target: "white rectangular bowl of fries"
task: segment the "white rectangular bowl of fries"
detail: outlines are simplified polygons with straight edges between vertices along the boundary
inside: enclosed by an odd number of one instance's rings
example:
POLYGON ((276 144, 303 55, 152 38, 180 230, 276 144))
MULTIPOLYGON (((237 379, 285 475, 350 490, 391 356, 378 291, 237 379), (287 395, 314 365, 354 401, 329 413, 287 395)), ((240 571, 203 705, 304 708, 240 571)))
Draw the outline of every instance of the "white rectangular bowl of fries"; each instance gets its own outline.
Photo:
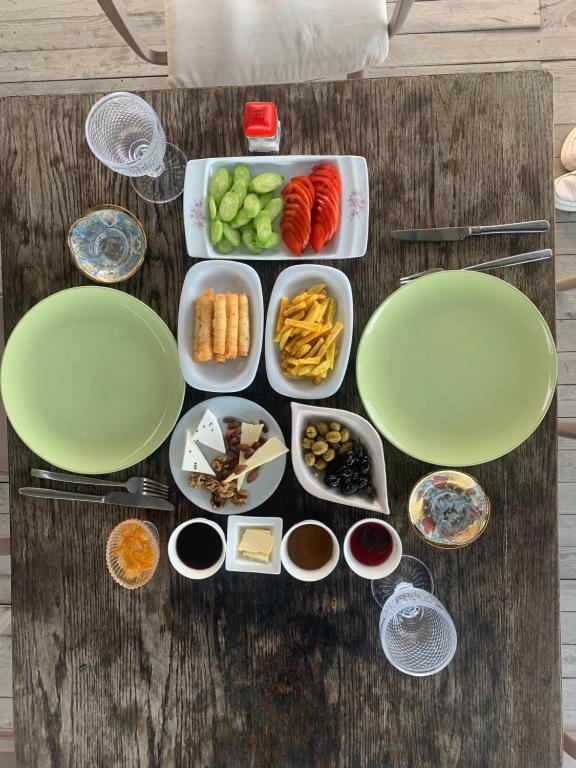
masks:
POLYGON ((195 258, 249 260, 255 261, 344 259, 364 256, 367 246, 369 210, 369 189, 367 165, 364 157, 349 155, 279 155, 271 156, 225 157, 192 160, 187 163, 183 197, 185 234, 188 256, 195 258))
POLYGON ((262 346, 264 309, 261 283, 257 272, 249 265, 237 262, 220 261, 216 263, 200 262, 189 269, 183 284, 180 300, 178 322, 178 347, 181 370, 187 383, 197 389, 212 392, 233 392, 243 390, 251 384, 257 372, 262 346))
POLYGON ((332 396, 341 386, 348 365, 353 331, 353 299, 349 280, 342 271, 328 266, 311 264, 289 267, 280 274, 273 288, 268 308, 265 336, 265 358, 267 375, 271 387, 280 394, 297 399, 322 399, 332 396))

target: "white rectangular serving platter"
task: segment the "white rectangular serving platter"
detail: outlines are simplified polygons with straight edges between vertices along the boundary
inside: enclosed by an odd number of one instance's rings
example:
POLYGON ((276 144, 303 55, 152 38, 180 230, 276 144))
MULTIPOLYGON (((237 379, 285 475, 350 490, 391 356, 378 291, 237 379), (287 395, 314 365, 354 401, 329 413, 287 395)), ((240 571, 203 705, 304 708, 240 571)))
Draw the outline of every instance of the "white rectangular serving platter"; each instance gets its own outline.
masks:
POLYGON ((356 258, 364 256, 367 247, 369 212, 369 190, 367 164, 364 157, 349 155, 280 155, 266 156, 224 157, 192 160, 187 163, 184 187, 184 217, 186 244, 188 255, 193 258, 265 261, 289 260, 294 261, 356 258), (342 184, 340 227, 332 240, 317 255, 310 247, 299 257, 293 255, 281 240, 275 248, 264 250, 261 255, 253 255, 243 243, 230 254, 220 255, 209 241, 209 221, 207 202, 209 180, 215 171, 222 167, 232 169, 238 163, 246 164, 254 175, 265 172, 276 172, 284 176, 286 184, 293 176, 310 174, 314 165, 323 162, 332 162, 339 168, 342 184))

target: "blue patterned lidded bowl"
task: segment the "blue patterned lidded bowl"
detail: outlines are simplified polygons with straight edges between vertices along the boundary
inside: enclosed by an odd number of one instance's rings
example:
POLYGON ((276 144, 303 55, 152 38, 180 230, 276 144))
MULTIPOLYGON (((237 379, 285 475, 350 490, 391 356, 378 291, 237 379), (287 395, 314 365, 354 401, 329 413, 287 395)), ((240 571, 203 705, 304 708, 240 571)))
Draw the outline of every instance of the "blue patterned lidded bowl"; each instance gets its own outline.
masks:
POLYGON ((489 498, 475 479, 466 473, 455 470, 446 469, 433 472, 421 479, 413 489, 408 502, 409 518, 417 534, 427 542, 439 548, 456 548, 468 545, 477 539, 485 530, 490 517, 491 506, 489 498))
POLYGON ((68 238, 68 244, 77 267, 89 278, 94 281, 108 284, 124 281, 134 274, 143 262, 147 243, 145 233, 141 224, 129 211, 114 205, 102 205, 89 210, 70 227, 68 238))

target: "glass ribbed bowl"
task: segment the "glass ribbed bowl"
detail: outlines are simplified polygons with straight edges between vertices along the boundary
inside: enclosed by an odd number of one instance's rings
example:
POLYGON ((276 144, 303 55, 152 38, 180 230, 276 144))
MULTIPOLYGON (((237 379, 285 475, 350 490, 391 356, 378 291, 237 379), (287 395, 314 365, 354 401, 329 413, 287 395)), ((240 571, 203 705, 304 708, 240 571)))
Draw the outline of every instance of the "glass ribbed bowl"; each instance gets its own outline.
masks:
POLYGON ((380 619, 380 637, 383 650, 390 663, 402 672, 414 676, 425 676, 435 674, 444 668, 453 658, 457 645, 457 635, 453 621, 441 602, 431 594, 423 590, 414 588, 410 585, 400 585, 383 606, 380 619))
POLYGON ((122 522, 114 528, 108 539, 106 549, 106 562, 110 574, 117 583, 130 590, 138 588, 147 583, 155 573, 160 558, 159 537, 158 530, 151 522, 134 519, 130 519, 122 522), (126 575, 123 558, 111 553, 119 544, 123 533, 128 524, 136 524, 141 527, 154 552, 153 566, 144 570, 136 577, 130 577, 126 575))

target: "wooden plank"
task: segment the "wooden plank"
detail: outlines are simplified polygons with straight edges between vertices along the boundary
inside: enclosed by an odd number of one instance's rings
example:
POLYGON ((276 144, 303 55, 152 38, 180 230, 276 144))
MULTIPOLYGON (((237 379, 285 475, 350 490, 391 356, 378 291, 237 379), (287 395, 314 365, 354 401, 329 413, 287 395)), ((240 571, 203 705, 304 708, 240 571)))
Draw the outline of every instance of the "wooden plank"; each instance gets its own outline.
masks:
MULTIPOLYGON (((11 20, 0 19, 0 55, 9 52, 38 51, 61 51, 73 49, 111 48, 124 47, 125 43, 107 17, 103 14, 82 17, 11 20)), ((166 48, 166 40, 163 13, 138 14, 131 19, 131 25, 135 33, 150 46, 157 48, 166 48)))
MULTIPOLYGON (((576 548, 576 515, 569 514, 565 515, 560 514, 558 517, 559 529, 559 540, 562 547, 569 547, 576 548)), ((576 610, 576 604, 573 609, 576 610)))
POLYGON ((576 679, 571 678, 567 678, 562 681, 563 701, 563 708, 566 710, 576 710, 576 679))
POLYGON ((576 351, 576 320, 570 319, 558 319, 556 323, 557 339, 557 347, 560 352, 570 352, 576 351))
POLYGON ((576 253, 576 221, 572 222, 560 221, 556 226, 556 253, 560 255, 571 255, 576 253))
POLYGON ((560 609, 562 612, 567 611, 569 612, 576 611, 576 580, 562 580, 560 583, 560 609))
POLYGON ((576 451, 572 450, 560 450, 558 453, 558 481, 561 483, 569 483, 576 482, 576 451))
MULTIPOLYGON (((86 17, 98 15, 103 13, 95 0, 76 0, 72 3, 67 0, 3 0, 2 9, 2 19, 6 21, 17 21, 25 19, 40 20, 57 18, 62 19, 73 17, 86 17)), ((139 14, 162 13, 164 5, 162 0, 122 0, 122 6, 131 18, 139 14)))
MULTIPOLYGON (((564 729, 570 732, 576 732, 576 710, 571 710, 563 709, 563 725, 564 729)), ((576 768, 576 761, 571 759, 565 754, 564 759, 563 768, 576 768)))
MULTIPOLYGON (((13 435, 10 442, 14 575, 14 689, 20 765, 171 765, 185 755, 189 765, 296 765, 300 768, 370 768, 385 765, 446 766, 500 763, 506 753, 509 768, 532 764, 560 767, 560 656, 557 570, 555 406, 534 438, 509 455, 479 468, 482 485, 498 490, 498 508, 482 546, 458 552, 458 565, 479 587, 462 597, 452 558, 413 539, 413 552, 429 563, 459 630, 458 660, 441 674, 413 682, 384 663, 375 627, 378 613, 368 591, 341 563, 330 578, 307 590, 284 574, 274 579, 233 578, 225 571, 191 589, 162 558, 151 589, 129 594, 112 583, 101 560, 106 534, 125 514, 115 508, 98 509, 98 525, 82 505, 25 500, 13 491, 29 479, 30 464, 37 461, 13 435), (280 728, 288 708, 299 714, 289 730, 280 728), (518 509, 530 520, 531 526, 518 526, 518 509), (517 643, 530 626, 530 643, 517 643), (498 654, 478 654, 479 643, 498 654)), ((548 177, 551 161, 551 79, 537 72, 499 75, 371 81, 265 88, 284 118, 286 152, 353 150, 368 157, 374 218, 367 258, 345 265, 356 294, 356 341, 373 308, 394 288, 399 268, 418 269, 429 258, 427 247, 389 241, 389 230, 404 220, 471 217, 486 220, 553 215, 548 177), (518 173, 518 144, 530 158, 530 178, 518 173), (455 184, 456 172, 475 183, 455 184), (386 246, 387 260, 376 258, 386 246)), ((12 214, 0 217, 6 290, 4 302, 8 330, 30 305, 47 293, 83 282, 62 249, 64 222, 95 199, 115 199, 140 217, 150 237, 149 259, 125 288, 149 303, 174 329, 180 287, 188 264, 181 257, 183 214, 181 204, 158 209, 138 201, 124 180, 100 167, 79 137, 92 96, 51 99, 4 99, 0 111, 0 209, 12 214)), ((237 124, 214 116, 236 113, 254 89, 216 89, 146 94, 175 141, 185 147, 193 140, 207 156, 243 150, 237 124)), ((554 323, 553 263, 510 272, 510 280, 537 302, 548 322, 554 323)), ((260 509, 282 514, 286 528, 303 515, 308 503, 291 472, 285 473, 282 492, 260 509)), ((400 501, 425 467, 387 446, 390 498, 400 501)), ((244 393, 269 408, 287 429, 289 405, 260 378, 244 393)), ((494 257, 502 245, 485 238, 468 250, 451 243, 443 247, 450 263, 494 257)), ((313 515, 330 522, 341 540, 354 516, 317 501, 313 515)), ((151 514, 163 542, 191 508, 177 497, 175 514, 151 514)), ((133 471, 169 478, 166 445, 133 471)), ((352 369, 334 404, 362 412, 352 369)), ((260 273, 266 293, 285 264, 265 264, 260 273)), ((394 518, 401 536, 410 536, 405 515, 394 518)), ((205 395, 189 390, 186 408, 205 395)), ((540 239, 544 246, 552 241, 551 233, 540 239)))
POLYGON ((12 730, 13 726, 13 702, 12 698, 0 698, 0 730, 12 730))
POLYGON ((168 78, 164 76, 151 76, 149 77, 135 77, 100 79, 76 80, 58 80, 23 82, 0 83, 0 97, 8 96, 57 95, 91 93, 96 93, 126 90, 134 92, 168 89, 168 78))
POLYGON ((571 483, 558 483, 558 510, 560 514, 576 514, 576 482, 571 483))
POLYGON ((77 80, 98 78, 166 75, 166 67, 151 64, 140 59, 127 47, 119 47, 114 48, 76 49, 64 51, 37 51, 11 52, 0 54, 0 82, 8 82, 62 80, 77 80))
POLYGON ((576 382, 576 354, 571 352, 558 353, 558 384, 571 384, 576 382))
POLYGON ((576 678, 576 645, 562 645, 562 674, 563 678, 576 678))
POLYGON ((560 616, 561 620, 561 632, 562 644, 576 644, 576 611, 572 612, 561 612, 560 616))
MULTIPOLYGON (((540 28, 541 22, 540 3, 536 0, 509 0, 504 4, 499 0, 482 0, 482 4, 471 0, 434 0, 430 1, 415 2, 399 34, 488 30, 517 29, 526 28, 540 28)), ((388 3, 388 17, 390 18, 396 3, 388 3)))
MULTIPOLYGON (((576 386, 572 385, 560 385, 558 388, 558 416, 566 418, 576 418, 576 386)), ((576 322, 576 321, 565 321, 568 322, 576 322)))
POLYGON ((559 547, 560 578, 561 580, 568 579, 576 579, 576 548, 574 547, 563 546, 563 541, 559 532, 560 549, 559 547))

